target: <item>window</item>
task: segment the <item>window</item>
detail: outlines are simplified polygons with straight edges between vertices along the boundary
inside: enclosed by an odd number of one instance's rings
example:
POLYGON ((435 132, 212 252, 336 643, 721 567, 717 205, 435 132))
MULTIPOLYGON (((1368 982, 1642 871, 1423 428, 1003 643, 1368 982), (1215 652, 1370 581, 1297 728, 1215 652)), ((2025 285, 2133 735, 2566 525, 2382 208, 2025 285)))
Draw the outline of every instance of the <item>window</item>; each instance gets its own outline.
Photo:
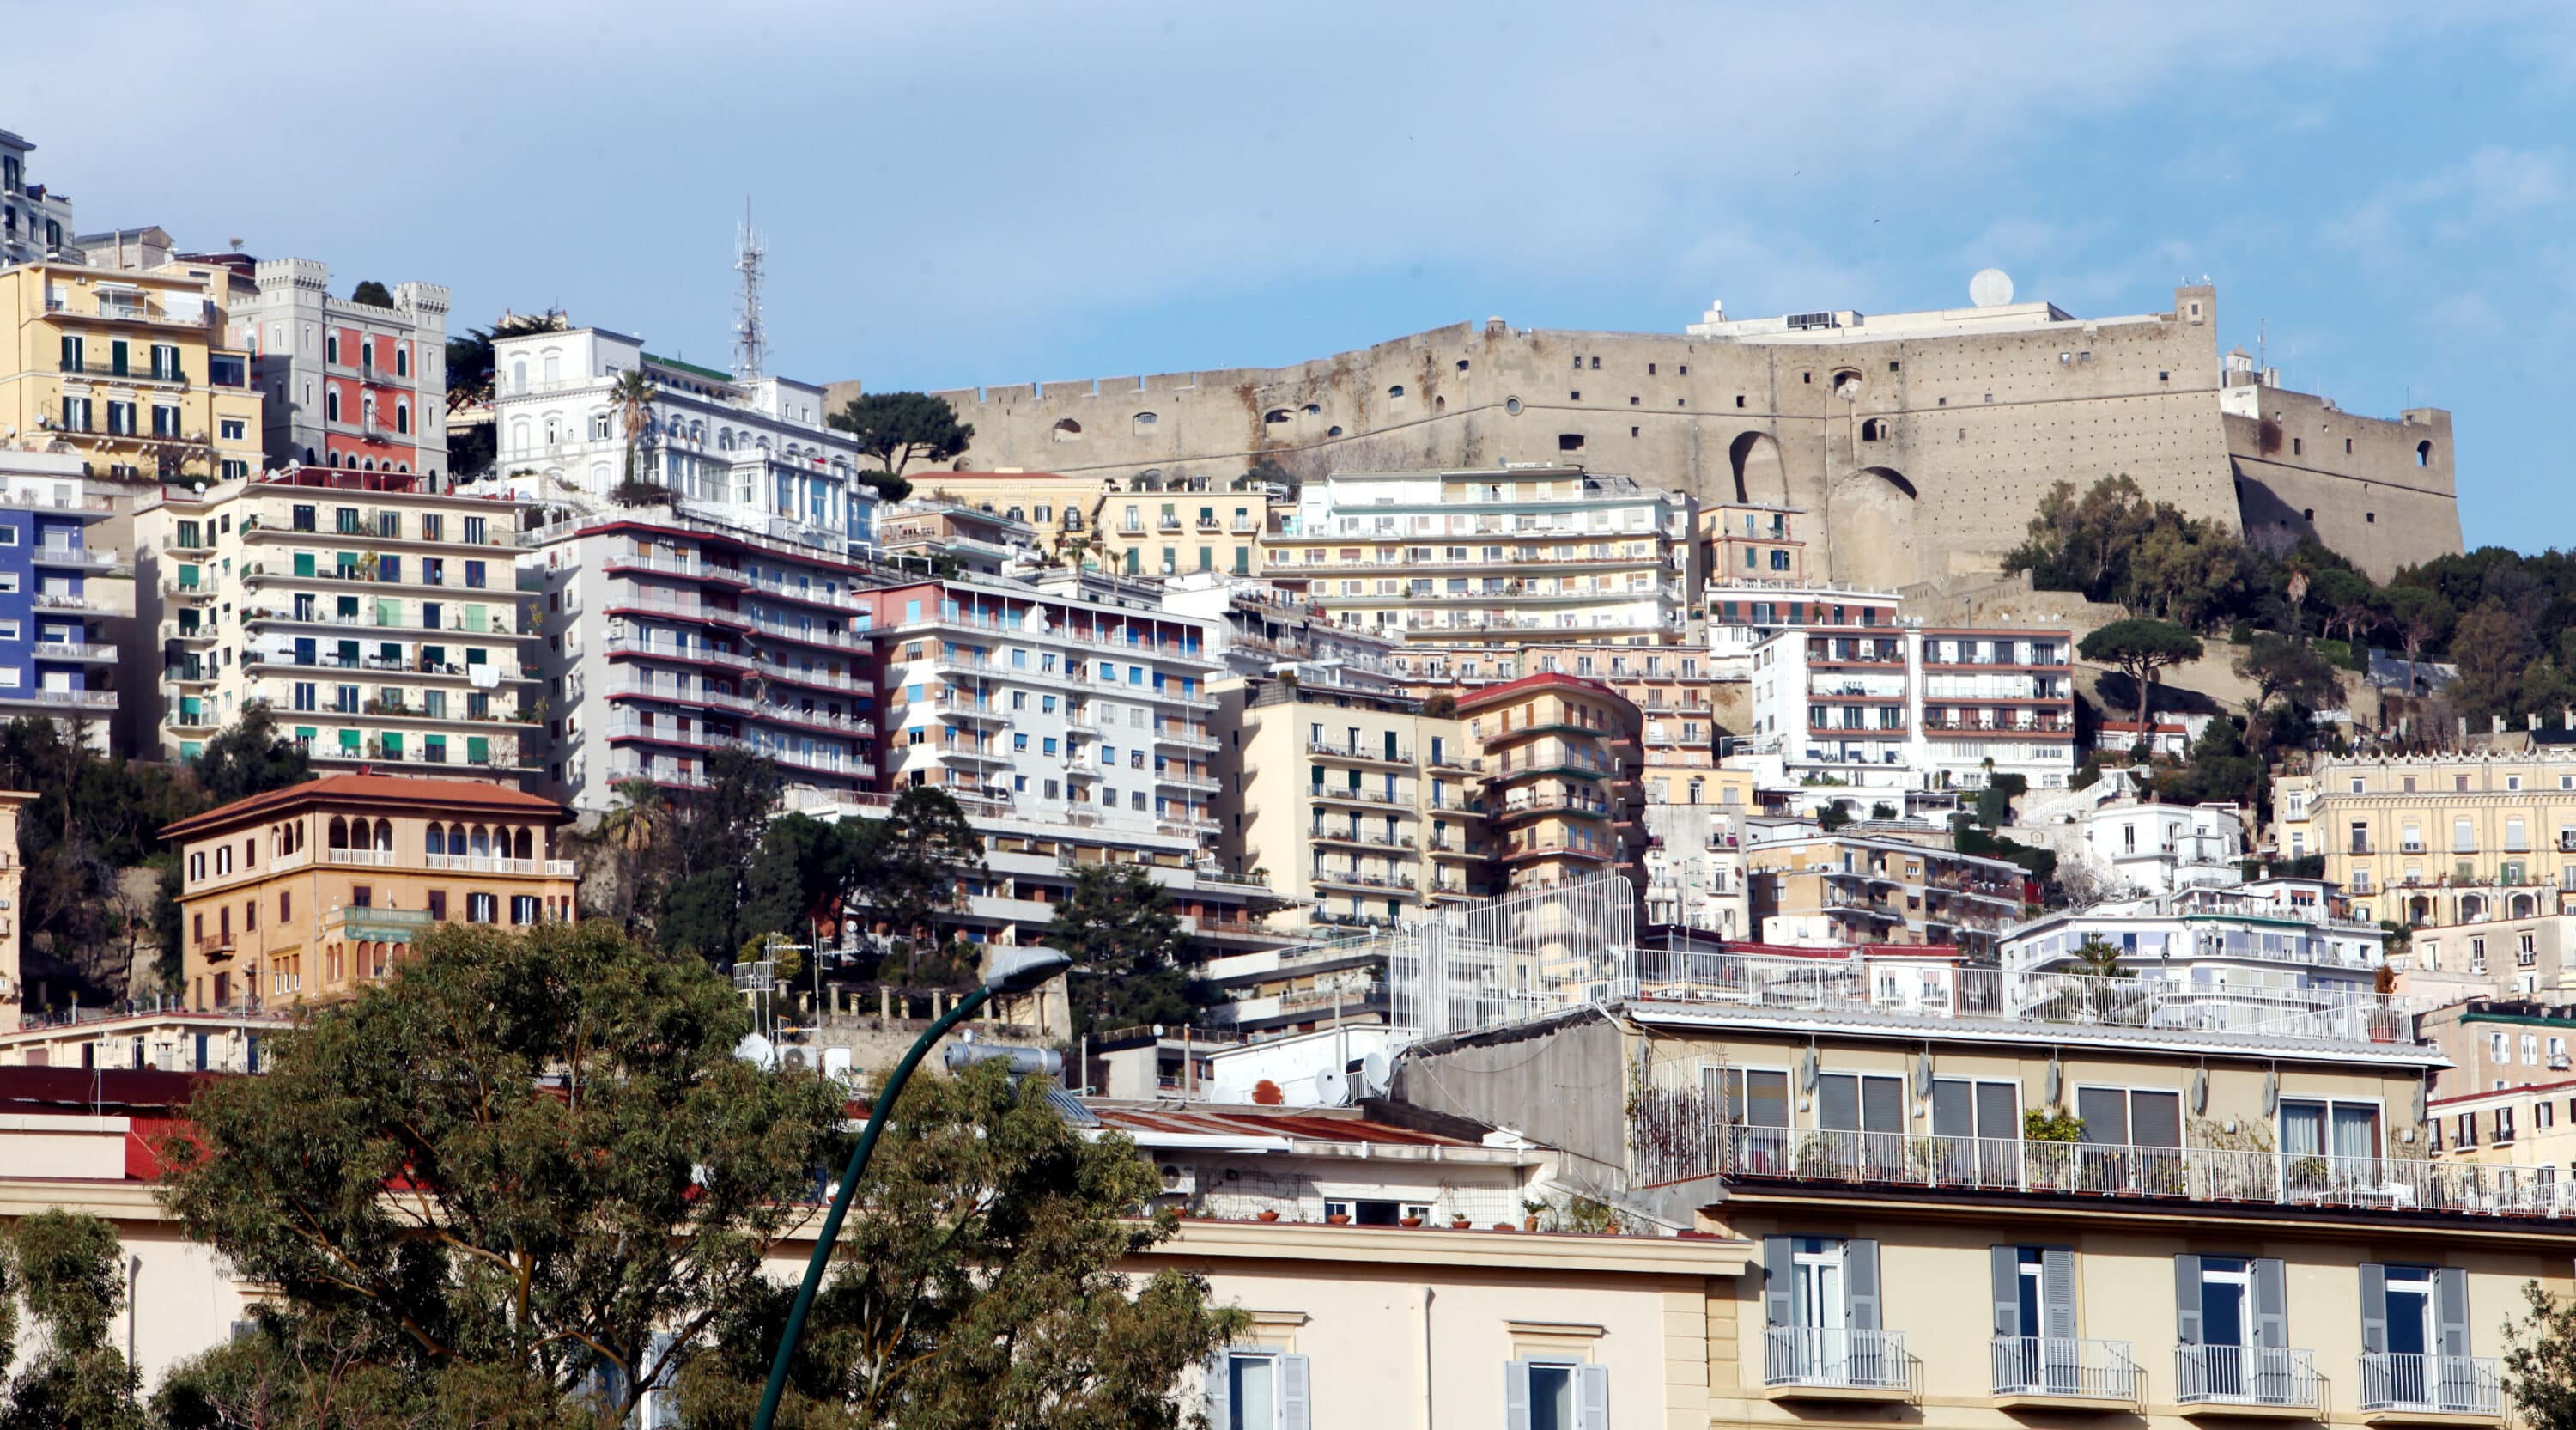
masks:
POLYGON ((2077 1336, 2073 1250, 2063 1247, 1996 1245, 1990 1248, 1991 1293, 1993 1298, 1995 1387, 1999 1394, 2020 1391, 2079 1393, 2080 1365, 2047 1342, 2067 1342, 2077 1336))
POLYGON ((1208 1423, 1216 1430, 1310 1430, 1310 1365, 1308 1356, 1251 1348, 1219 1351, 1210 1356, 1205 1368, 1205 1391, 1208 1423))
POLYGON ((2478 1389, 2467 1376, 2455 1375, 2436 1358, 2463 1357, 2470 1352, 2466 1278, 2462 1269, 2366 1263, 2359 1266, 2363 1360, 2362 1404, 2436 1407, 2450 1404, 2466 1410, 2478 1389))
POLYGON ((2187 1399, 2280 1397, 2287 1393, 2290 1357, 2286 1328, 2286 1282, 2284 1264, 2278 1259, 2184 1254, 2175 1257, 2177 1340, 2181 1348, 2178 1389, 2187 1399))
POLYGON ((1771 1236, 1764 1241, 1765 1373, 1769 1384, 1825 1383, 1862 1386, 1903 1385, 1908 1368, 1884 1352, 1876 1332, 1880 1328, 1878 1243, 1872 1240, 1813 1237, 1771 1236))
POLYGON ((1507 1366, 1506 1415, 1509 1426, 1531 1430, 1609 1430, 1607 1367, 1554 1358, 1511 1361, 1507 1366))

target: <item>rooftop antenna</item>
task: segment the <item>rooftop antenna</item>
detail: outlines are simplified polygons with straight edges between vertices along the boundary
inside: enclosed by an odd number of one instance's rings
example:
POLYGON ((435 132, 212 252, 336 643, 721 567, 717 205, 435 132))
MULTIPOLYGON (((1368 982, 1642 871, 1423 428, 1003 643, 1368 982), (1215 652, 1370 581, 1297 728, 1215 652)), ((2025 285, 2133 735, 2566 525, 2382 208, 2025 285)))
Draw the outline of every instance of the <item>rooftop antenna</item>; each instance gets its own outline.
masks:
POLYGON ((736 270, 741 276, 739 308, 735 330, 735 363, 738 378, 745 381, 761 377, 765 352, 765 339, 759 290, 765 251, 750 220, 750 203, 747 196, 744 220, 740 230, 736 270))
POLYGON ((2260 372, 2266 368, 2267 319, 2258 319, 2258 338, 2257 371, 2260 372))

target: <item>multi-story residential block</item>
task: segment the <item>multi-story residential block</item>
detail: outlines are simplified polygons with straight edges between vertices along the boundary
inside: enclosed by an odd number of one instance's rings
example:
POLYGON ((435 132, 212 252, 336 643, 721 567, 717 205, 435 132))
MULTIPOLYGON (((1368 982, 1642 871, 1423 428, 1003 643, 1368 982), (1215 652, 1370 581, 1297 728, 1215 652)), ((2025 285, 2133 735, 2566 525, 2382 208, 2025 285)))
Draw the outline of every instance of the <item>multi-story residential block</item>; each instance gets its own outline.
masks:
POLYGON ((1277 585, 1303 591, 1345 623, 1401 635, 1408 644, 1510 650, 1535 642, 1650 644, 1679 640, 1698 578, 1693 503, 1685 496, 1575 467, 1531 467, 1490 470, 1340 472, 1305 485, 1297 509, 1269 539, 1264 573, 1277 585))
POLYGON ((1641 818, 1639 711, 1635 705, 1602 683, 1562 674, 1538 674, 1473 692, 1457 700, 1456 711, 1480 753, 1486 808, 1494 829, 1490 847, 1502 870, 1493 887, 1496 893, 1561 886, 1607 872, 1623 875, 1638 898, 1646 885, 1639 860, 1646 844, 1641 818))
POLYGON ((1294 671, 1299 678, 1394 693, 1402 660, 1399 642, 1387 636, 1334 623, 1322 607, 1267 583, 1210 573, 1188 573, 1163 582, 1164 608, 1207 621, 1216 654, 1231 674, 1250 678, 1294 671))
POLYGON ((2105 875, 2111 888, 2156 897, 2195 887, 2230 885, 2242 882, 2246 843, 2243 815, 2234 804, 2213 803, 2185 806, 2122 797, 2096 806, 2077 817, 2077 847, 2085 861, 2105 875))
POLYGON ((2446 1003, 2471 998, 2560 998, 2576 996, 2576 913, 2549 912, 2544 904, 2520 916, 2416 928, 2409 942, 2405 990, 2430 1002, 2446 1003))
POLYGON ((82 456, 90 476, 210 480, 243 477, 260 464, 262 403, 249 378, 249 355, 226 346, 224 271, 212 264, 173 264, 147 272, 107 272, 50 260, 0 270, 0 424, 27 438, 40 437, 82 456))
POLYGON ((1874 792, 1983 787, 1994 775, 2021 774, 2033 789, 2064 788, 2071 776, 2074 711, 2069 632, 2043 629, 1929 629, 1911 626, 1880 631, 1783 630, 1758 644, 1752 658, 1752 748, 1777 754, 1788 782, 1821 788, 1850 787, 1864 806, 1878 799, 1874 792))
POLYGON ((37 146, 16 134, 0 129, 0 267, 63 258, 65 245, 74 231, 72 203, 68 197, 52 191, 50 186, 28 182, 27 157, 37 146))
POLYGON ((2090 942, 2109 946, 2120 970, 2145 982, 2170 982, 2175 993, 2282 990, 2296 996, 2309 989, 2375 992, 2384 960, 2385 935, 2377 924, 2356 921, 2331 885, 2285 878, 2225 887, 2192 887, 2149 897, 2044 913, 2005 932, 2000 946, 2003 965, 2013 969, 2077 971, 2078 954, 2090 942))
POLYGON ((519 927, 574 918, 575 863, 554 855, 555 829, 571 817, 561 804, 480 780, 339 774, 236 801, 162 829, 181 857, 182 985, 189 1008, 201 1012, 347 996, 390 973, 393 961, 432 926, 450 921, 519 927))
POLYGON ((193 759, 205 738, 256 702, 324 768, 454 769, 514 781, 531 764, 542 715, 527 655, 534 624, 516 584, 521 503, 432 490, 426 475, 299 467, 192 489, 170 487, 137 514, 136 639, 151 693, 136 691, 156 748, 170 758, 193 759))
MULTIPOLYGON (((2576 1185, 2576 1080, 2562 1076, 2545 1082, 2458 1093, 2431 1099, 2427 1106, 2428 1140, 2439 1161, 2495 1169, 2487 1174, 2518 1196, 2528 1196, 2550 1205, 2565 1195, 2560 1184, 2576 1185)), ((2551 1041, 2564 1047, 2564 1033, 2551 1036, 2551 1041)))
POLYGON ((876 777, 877 649, 869 630, 875 613, 862 592, 878 576, 823 546, 757 535, 738 524, 703 520, 667 506, 560 522, 529 535, 534 550, 520 580, 545 629, 535 667, 544 684, 547 750, 541 788, 586 814, 612 808, 620 782, 639 777, 680 790, 705 784, 707 759, 717 748, 737 745, 772 758, 791 788, 837 795, 872 790, 876 777))
POLYGON ((928 574, 943 561, 958 571, 999 576, 1008 566, 1037 557, 1036 529, 1023 520, 951 500, 916 495, 877 512, 874 523, 877 551, 886 561, 928 574))
POLYGON ((1743 854, 1748 841, 1748 821, 1760 813, 1757 788, 1749 771, 1725 769, 1711 771, 1690 789, 1691 801, 1676 803, 1649 796, 1642 813, 1647 838, 1644 854, 1646 920, 1650 926, 1715 933, 1725 938, 1750 938, 1752 929, 1743 854))
POLYGON ((119 699, 112 677, 118 651, 100 624, 112 613, 92 579, 125 570, 119 551, 89 544, 88 535, 111 515, 109 500, 86 489, 80 456, 69 452, 36 452, 0 447, 0 719, 39 715, 53 719, 66 736, 105 752, 119 699))
POLYGON ((634 480, 664 487, 677 511, 842 555, 873 542, 874 487, 852 479, 859 457, 854 437, 829 426, 821 388, 775 376, 743 378, 646 352, 638 339, 596 327, 504 337, 495 343, 497 453, 494 470, 516 495, 553 506, 566 505, 566 492, 580 492, 594 511, 627 480, 628 434, 613 390, 621 374, 642 372, 654 393, 632 451, 634 480))
POLYGON ((1129 478, 1098 479, 1101 493, 1092 507, 1088 544, 1081 546, 1087 561, 1126 575, 1172 577, 1197 572, 1219 572, 1240 578, 1265 575, 1265 543, 1285 512, 1284 490, 1266 480, 1249 476, 1229 480, 1188 476, 1163 476, 1149 471, 1129 478))
MULTIPOLYGON (((1344 939, 1316 946, 1234 954, 1210 959, 1199 968, 1200 981, 1217 998, 1200 1015, 1210 1026, 1249 1040, 1268 1040, 1337 1028, 1384 1028, 1389 1012, 1384 950, 1366 939, 1344 939)), ((1334 1067, 1350 1058, 1339 1048, 1306 1061, 1334 1067)), ((1376 1048, 1381 1040, 1370 1039, 1367 1046, 1376 1048)))
POLYGON ((248 294, 230 306, 238 345, 251 351, 253 378, 264 398, 262 443, 270 466, 314 465, 426 475, 434 485, 447 475, 445 344, 449 294, 445 286, 407 281, 390 288, 390 307, 331 296, 327 264, 294 258, 256 262, 248 294))
POLYGON ((2436 1078, 2435 1091, 2445 1097, 2466 1097, 2501 1091, 2548 1086, 2571 1079, 2571 1044, 2576 1044, 2576 1006, 2553 994, 2537 998, 2473 996, 2426 1009, 2416 1017, 2417 1035, 2441 1049, 2450 1064, 2436 1078))
POLYGON ((2576 885, 2576 749, 2545 747, 2528 753, 2321 756, 2305 772, 2284 774, 2274 785, 2277 848, 2286 858, 2323 854, 2326 879, 2349 892, 2361 918, 2379 917, 2423 928, 2537 917, 2566 910, 2576 885))
POLYGON ((2005 931, 2020 921, 2027 894, 2026 872, 2017 864, 1876 834, 1825 833, 1802 821, 1750 820, 1751 841, 1742 854, 1749 890, 1749 921, 1757 939, 1765 944, 1795 946, 1937 945, 1955 948, 1978 960, 1993 961, 2005 931))
POLYGON ((1239 873, 1261 873, 1299 908, 1273 921, 1321 933, 1411 923, 1436 902, 1485 897, 1494 882, 1496 840, 1479 749, 1461 717, 1425 714, 1420 700, 1396 692, 1317 678, 1330 672, 1232 679, 1217 686, 1220 778, 1215 846, 1225 866, 1239 873))

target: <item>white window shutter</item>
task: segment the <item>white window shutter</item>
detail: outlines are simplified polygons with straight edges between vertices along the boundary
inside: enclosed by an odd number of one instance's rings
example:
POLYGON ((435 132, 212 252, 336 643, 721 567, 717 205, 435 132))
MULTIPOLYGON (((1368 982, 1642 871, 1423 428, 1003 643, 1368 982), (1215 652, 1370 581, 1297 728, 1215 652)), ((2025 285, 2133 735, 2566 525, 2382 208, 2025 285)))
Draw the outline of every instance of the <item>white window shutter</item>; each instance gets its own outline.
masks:
POLYGON ((1608 1370, 1604 1365, 1584 1365, 1576 1368, 1577 1411, 1576 1420, 1578 1430, 1610 1430, 1608 1370))
POLYGON ((1278 1357, 1279 1377, 1279 1430, 1311 1430, 1310 1398, 1310 1361, 1308 1356, 1300 1354, 1284 1354, 1278 1357))
POLYGON ((1507 1362, 1506 1415, 1506 1430, 1530 1430, 1532 1417, 1532 1394, 1529 1362, 1524 1361, 1507 1362))
POLYGON ((1208 1423, 1217 1430, 1233 1430, 1230 1403, 1230 1354, 1223 1349, 1209 1354, 1203 1365, 1203 1387, 1208 1423))

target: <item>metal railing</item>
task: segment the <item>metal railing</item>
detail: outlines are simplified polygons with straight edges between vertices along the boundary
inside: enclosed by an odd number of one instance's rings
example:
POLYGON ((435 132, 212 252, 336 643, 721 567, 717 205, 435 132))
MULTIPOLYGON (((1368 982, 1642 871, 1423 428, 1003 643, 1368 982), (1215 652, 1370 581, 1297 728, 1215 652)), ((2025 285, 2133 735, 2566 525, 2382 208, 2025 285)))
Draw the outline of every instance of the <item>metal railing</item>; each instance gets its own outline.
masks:
POLYGON ((2139 1376, 2129 1342, 2055 1337, 1997 1336, 1991 1346, 1993 1392, 1998 1396, 2035 1395, 2134 1402, 2139 1398, 2139 1376))
POLYGON ((2365 1353, 2360 1356, 2361 1398, 2363 1411, 2404 1409, 2456 1414, 2498 1416, 2502 1409, 2502 1387, 2496 1358, 2437 1354, 2365 1353))
POLYGON ((1911 1362, 1904 1349, 1904 1332, 1872 1329, 1773 1326, 1765 1331, 1765 1385, 1774 1387, 1791 1386, 1838 1389, 1903 1390, 1911 1388, 1911 1362))
POLYGON ((2180 1404, 2232 1404, 2323 1409, 2322 1384, 2315 1370, 2312 1350, 2227 1344, 2177 1345, 2175 1399, 2180 1404))

